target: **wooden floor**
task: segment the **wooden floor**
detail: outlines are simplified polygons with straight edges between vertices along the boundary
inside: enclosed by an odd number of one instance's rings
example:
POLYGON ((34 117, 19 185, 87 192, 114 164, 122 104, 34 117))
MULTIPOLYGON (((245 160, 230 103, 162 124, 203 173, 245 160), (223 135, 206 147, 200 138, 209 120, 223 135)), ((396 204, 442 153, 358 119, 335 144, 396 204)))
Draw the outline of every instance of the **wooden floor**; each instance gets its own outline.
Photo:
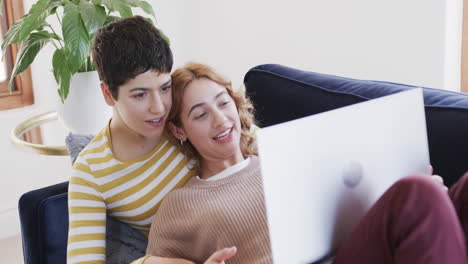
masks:
POLYGON ((22 250, 21 239, 20 235, 18 235, 2 240, 0 240, 0 263, 17 264, 22 264, 24 263, 22 254, 22 250))

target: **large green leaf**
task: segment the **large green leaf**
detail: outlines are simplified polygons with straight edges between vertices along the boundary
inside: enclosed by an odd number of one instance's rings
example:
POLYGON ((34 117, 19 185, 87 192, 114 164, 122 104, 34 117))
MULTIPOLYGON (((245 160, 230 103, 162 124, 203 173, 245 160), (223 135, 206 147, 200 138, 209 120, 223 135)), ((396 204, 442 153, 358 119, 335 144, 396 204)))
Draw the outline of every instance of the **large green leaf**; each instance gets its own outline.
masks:
POLYGON ((14 39, 12 43, 16 43, 21 41, 28 37, 31 32, 36 29, 40 27, 44 24, 46 19, 49 14, 48 12, 49 4, 49 0, 39 0, 30 8, 29 13, 22 18, 21 27, 17 35, 17 38, 14 39))
POLYGON ((16 43, 15 39, 19 38, 18 37, 19 32, 22 26, 22 20, 18 20, 13 23, 12 24, 9 30, 5 35, 1 46, 3 55, 4 55, 7 46, 13 43, 16 43))
POLYGON ((91 38, 88 32, 80 15, 78 6, 70 2, 65 4, 62 25, 62 33, 65 45, 65 52, 67 56, 68 65, 69 69, 72 74, 78 71, 78 70, 84 62, 90 52, 91 38))
POLYGON ((54 53, 52 61, 53 67, 53 72, 55 79, 59 86, 58 93, 63 103, 69 94, 70 82, 72 75, 68 67, 66 52, 62 49, 57 49, 54 53))
POLYGON ((129 3, 128 0, 102 0, 102 4, 106 6, 108 9, 108 10, 112 12, 116 11, 120 13, 121 17, 129 17, 133 16, 133 12, 132 11, 129 3))
POLYGON ((21 43, 21 46, 16 59, 15 65, 12 71, 9 86, 9 90, 11 90, 13 81, 15 76, 25 71, 34 60, 39 51, 48 43, 53 39, 57 39, 59 37, 54 34, 52 34, 46 31, 36 32, 31 34, 28 38, 21 43))
POLYGON ((14 43, 18 43, 22 41, 29 36, 32 31, 43 27, 45 20, 48 15, 48 4, 50 0, 40 0, 32 6, 28 14, 27 14, 20 19, 14 22, 11 26, 9 30, 5 35, 2 44, 2 53, 4 54, 7 46, 14 43))
POLYGON ((54 15, 56 12, 57 8, 63 4, 62 1, 63 0, 51 0, 49 4, 48 9, 49 15, 54 15))
POLYGON ((79 6, 79 10, 80 14, 89 33, 92 34, 98 29, 103 26, 106 19, 106 15, 105 8, 102 6, 97 6, 84 0, 81 0, 79 6))
MULTIPOLYGON (((3 8, 0 8, 0 16, 4 15, 3 14, 3 8)), ((0 6, 3 6, 3 0, 0 0, 0 6)))
POLYGON ((138 7, 140 8, 146 13, 153 16, 155 18, 156 18, 155 15, 153 8, 148 2, 141 0, 128 0, 130 5, 133 7, 138 7))

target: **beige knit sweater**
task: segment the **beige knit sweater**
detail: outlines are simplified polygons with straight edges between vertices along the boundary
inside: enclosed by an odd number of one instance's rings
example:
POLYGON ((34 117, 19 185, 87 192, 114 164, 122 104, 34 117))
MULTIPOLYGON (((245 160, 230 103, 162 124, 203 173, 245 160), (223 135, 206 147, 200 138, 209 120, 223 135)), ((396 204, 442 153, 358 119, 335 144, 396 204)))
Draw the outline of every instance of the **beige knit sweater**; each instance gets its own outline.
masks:
POLYGON ((152 223, 147 251, 148 255, 183 258, 198 263, 203 263, 214 252, 225 247, 237 246, 237 252, 235 256, 226 262, 227 264, 272 263, 272 259, 267 224, 264 199, 259 161, 257 157, 251 157, 250 163, 246 167, 231 175, 217 180, 208 181, 192 178, 184 187, 170 193, 163 202, 152 223))

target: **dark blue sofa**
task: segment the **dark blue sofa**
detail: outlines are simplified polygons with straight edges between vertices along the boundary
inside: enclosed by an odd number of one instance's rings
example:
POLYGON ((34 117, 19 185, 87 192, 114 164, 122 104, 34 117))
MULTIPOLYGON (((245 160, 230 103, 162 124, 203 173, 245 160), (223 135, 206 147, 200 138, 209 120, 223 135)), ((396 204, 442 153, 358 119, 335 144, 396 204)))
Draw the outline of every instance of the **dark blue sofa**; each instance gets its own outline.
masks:
MULTIPOLYGON (((378 81, 359 80, 323 74, 308 72, 277 65, 268 64, 255 67, 248 72, 244 78, 247 94, 252 100, 256 108, 256 118, 263 127, 368 100, 413 88, 414 86, 378 81)), ((468 169, 468 95, 429 88, 424 88, 427 124, 431 163, 434 168, 434 172, 442 176, 449 187, 468 169)), ((67 205, 67 182, 26 193, 21 198, 19 203, 25 264, 52 263, 65 263, 68 224, 67 205)))

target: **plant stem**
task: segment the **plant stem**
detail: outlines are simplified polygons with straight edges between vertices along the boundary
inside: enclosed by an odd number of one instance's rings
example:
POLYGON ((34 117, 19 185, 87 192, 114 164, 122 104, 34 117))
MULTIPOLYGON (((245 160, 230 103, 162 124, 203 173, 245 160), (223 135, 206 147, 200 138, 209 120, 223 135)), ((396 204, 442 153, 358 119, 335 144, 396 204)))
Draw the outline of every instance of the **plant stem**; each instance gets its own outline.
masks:
POLYGON ((56 49, 60 49, 53 40, 51 42, 56 49))
MULTIPOLYGON (((59 36, 55 31, 51 25, 49 23, 48 26, 52 31, 55 35, 59 36)), ((63 46, 60 40, 57 40, 61 48, 63 48, 63 46)), ((59 48, 56 46, 56 47, 58 50, 59 48)), ((55 46, 55 44, 53 45, 55 46)))
POLYGON ((55 14, 62 28, 62 23, 59 16, 58 15, 56 11, 55 14))

